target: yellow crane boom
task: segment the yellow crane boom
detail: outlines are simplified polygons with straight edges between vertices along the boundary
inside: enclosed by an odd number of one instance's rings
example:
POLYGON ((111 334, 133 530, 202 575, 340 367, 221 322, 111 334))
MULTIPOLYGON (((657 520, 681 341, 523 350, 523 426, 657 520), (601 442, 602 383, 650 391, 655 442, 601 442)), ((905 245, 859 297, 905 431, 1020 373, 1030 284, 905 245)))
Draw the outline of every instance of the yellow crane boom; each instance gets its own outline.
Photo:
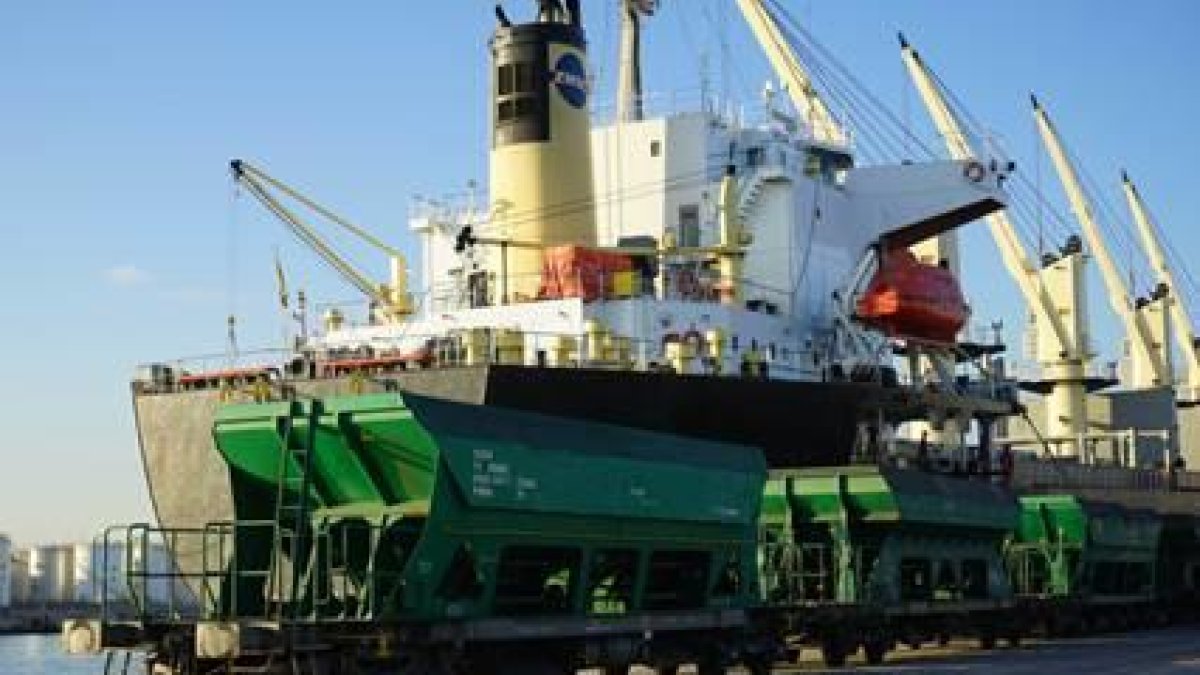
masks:
POLYGON ((344 278, 377 305, 382 316, 389 321, 400 321, 413 313, 413 304, 407 289, 407 266, 403 253, 374 236, 364 229, 346 220, 279 180, 243 160, 233 160, 230 164, 231 175, 238 184, 288 227, 290 231, 344 278), (354 234, 372 246, 388 254, 391 264, 391 279, 389 285, 375 282, 357 269, 331 247, 312 226, 272 194, 272 188, 354 234))
MULTIPOLYGON (((1121 320, 1133 349, 1135 361, 1140 358, 1148 371, 1135 376, 1139 381, 1131 383, 1137 387, 1167 386, 1173 384, 1173 375, 1144 313, 1137 307, 1101 234, 1092 204, 1083 188, 1077 172, 1053 123, 1038 98, 1034 95, 1031 99, 1039 132, 1055 166, 1061 182, 1094 256, 1098 263, 1113 310, 1121 320)), ((1143 369, 1135 368, 1135 374, 1143 369)))
POLYGON ((808 121, 817 140, 840 145, 846 142, 845 132, 834 118, 830 110, 816 90, 808 73, 784 36, 777 19, 761 0, 737 0, 738 7, 772 65, 774 70, 783 83, 798 112, 808 121))
POLYGON ((1143 246, 1161 283, 1165 284, 1172 296, 1169 301, 1173 331, 1187 366, 1186 386, 1192 398, 1200 393, 1200 356, 1192 319, 1183 298, 1179 293, 1180 288, 1157 235, 1154 223, 1139 190, 1124 170, 1122 176, 1123 190, 1137 225, 1143 246))

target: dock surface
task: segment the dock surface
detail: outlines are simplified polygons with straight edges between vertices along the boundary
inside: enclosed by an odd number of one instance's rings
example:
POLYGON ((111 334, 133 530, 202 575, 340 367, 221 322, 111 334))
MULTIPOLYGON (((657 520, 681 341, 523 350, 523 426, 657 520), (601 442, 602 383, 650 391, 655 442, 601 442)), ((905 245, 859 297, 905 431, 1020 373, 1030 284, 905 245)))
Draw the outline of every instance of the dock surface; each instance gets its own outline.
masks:
POLYGON ((1200 673, 1200 625, 1166 629, 1129 632, 1059 640, 1031 641, 1015 649, 1002 646, 990 652, 981 651, 969 642, 955 642, 945 648, 924 648, 914 651, 902 646, 890 653, 886 665, 866 667, 859 656, 845 669, 827 669, 821 666, 819 656, 812 650, 806 651, 798 668, 778 669, 778 673, 841 673, 852 672, 875 673, 1004 673, 1014 675, 1050 675, 1054 673, 1085 673, 1089 675, 1200 673))

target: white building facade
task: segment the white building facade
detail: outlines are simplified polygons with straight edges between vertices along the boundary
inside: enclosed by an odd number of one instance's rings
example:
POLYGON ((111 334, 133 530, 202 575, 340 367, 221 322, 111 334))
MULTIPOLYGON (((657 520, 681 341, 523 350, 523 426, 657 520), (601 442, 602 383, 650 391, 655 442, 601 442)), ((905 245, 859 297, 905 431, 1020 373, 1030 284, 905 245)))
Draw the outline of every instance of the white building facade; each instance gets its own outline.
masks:
POLYGON ((13 582, 12 575, 13 563, 11 539, 6 535, 0 534, 0 613, 12 605, 12 592, 13 582))

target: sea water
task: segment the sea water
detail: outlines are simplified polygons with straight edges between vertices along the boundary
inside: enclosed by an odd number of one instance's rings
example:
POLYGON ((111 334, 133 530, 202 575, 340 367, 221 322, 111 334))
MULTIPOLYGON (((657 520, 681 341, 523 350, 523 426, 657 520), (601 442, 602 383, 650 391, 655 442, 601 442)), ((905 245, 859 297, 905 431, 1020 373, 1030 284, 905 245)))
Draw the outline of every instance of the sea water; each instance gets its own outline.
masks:
MULTIPOLYGON (((0 635, 0 675, 104 675, 105 656, 69 656, 62 651, 59 635, 0 635)), ((130 667, 130 674, 144 672, 144 666, 135 661, 130 667)), ((117 665, 124 666, 123 655, 117 665)), ((121 669, 117 667, 113 672, 120 673, 121 669)))

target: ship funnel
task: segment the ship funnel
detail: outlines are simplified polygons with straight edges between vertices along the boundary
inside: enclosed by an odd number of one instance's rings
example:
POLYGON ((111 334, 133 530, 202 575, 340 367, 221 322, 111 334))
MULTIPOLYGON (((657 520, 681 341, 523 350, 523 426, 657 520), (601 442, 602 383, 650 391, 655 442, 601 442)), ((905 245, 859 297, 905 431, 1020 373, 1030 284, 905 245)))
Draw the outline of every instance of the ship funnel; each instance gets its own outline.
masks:
POLYGON ((588 108, 591 79, 588 72, 581 6, 578 0, 539 0, 536 20, 526 23, 501 21, 492 38, 492 144, 490 162, 491 223, 488 236, 515 244, 492 249, 487 266, 492 301, 505 302, 535 297, 539 286, 544 247, 560 245, 596 246, 595 213, 591 150, 591 121, 588 108))

